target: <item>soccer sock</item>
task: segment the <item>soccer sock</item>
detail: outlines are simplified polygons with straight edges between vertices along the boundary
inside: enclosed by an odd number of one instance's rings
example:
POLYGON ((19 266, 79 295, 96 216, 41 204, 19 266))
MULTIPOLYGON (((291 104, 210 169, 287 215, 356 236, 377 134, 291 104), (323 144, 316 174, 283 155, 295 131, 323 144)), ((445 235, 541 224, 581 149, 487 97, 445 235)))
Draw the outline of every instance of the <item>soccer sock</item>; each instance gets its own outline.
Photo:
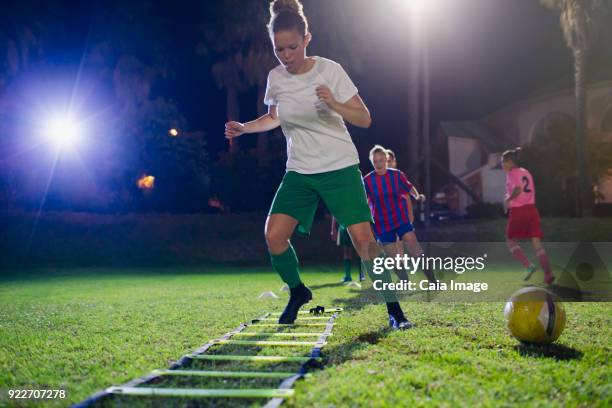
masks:
MULTIPOLYGON (((384 268, 384 272, 380 274, 376 274, 373 272, 374 262, 373 260, 362 260, 366 272, 372 281, 373 282, 376 280, 380 280, 385 283, 391 283, 392 281, 391 275, 388 269, 384 268)), ((395 292, 391 290, 377 290, 378 293, 381 299, 387 303, 397 302, 397 298, 395 292)), ((385 257, 384 253, 380 253, 377 257, 385 257)))
POLYGON ((283 281, 291 288, 297 287, 301 282, 298 265, 298 259, 294 249, 290 243, 288 249, 284 252, 278 255, 270 254, 271 261, 273 269, 278 273, 283 281))
POLYGON ((527 268, 531 265, 524 252, 519 246, 515 246, 511 248, 510 247, 510 251, 515 258, 516 259, 526 268, 527 268))
POLYGON ((363 270, 361 258, 357 258, 358 272, 359 276, 359 280, 362 281, 365 279, 365 275, 363 270))
POLYGON ((344 272, 345 274, 344 278, 350 280, 351 278, 351 266, 352 262, 351 259, 344 259, 344 272))
MULTIPOLYGON (((429 282, 434 283, 436 282, 436 278, 434 273, 432 269, 427 267, 425 263, 427 258, 423 257, 423 265, 421 269, 423 273, 429 282)), ((416 255, 414 255, 415 258, 418 257, 424 256, 424 252, 420 246, 418 246, 418 247, 415 251, 416 255)))
POLYGON ((545 273, 545 276, 552 276, 553 274, 551 269, 550 262, 548 256, 546 252, 543 248, 541 248, 535 252, 538 258, 540 264, 545 273))
POLYGON ((402 321, 406 319, 399 303, 397 302, 390 302, 386 303, 387 310, 389 315, 393 316, 396 320, 402 321))
POLYGON ((409 281, 409 277, 407 272, 405 269, 401 268, 400 269, 396 269, 396 274, 400 280, 402 280, 409 281))

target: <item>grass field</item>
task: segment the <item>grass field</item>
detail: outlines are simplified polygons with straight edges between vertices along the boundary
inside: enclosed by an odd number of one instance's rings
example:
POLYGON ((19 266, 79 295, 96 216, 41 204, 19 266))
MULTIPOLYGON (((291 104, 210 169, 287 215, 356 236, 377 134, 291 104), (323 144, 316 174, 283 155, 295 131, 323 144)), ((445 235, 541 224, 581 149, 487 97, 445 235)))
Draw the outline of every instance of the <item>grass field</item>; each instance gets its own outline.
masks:
MULTIPOLYGON (((406 313, 418 326, 406 332, 392 332, 386 329, 384 306, 361 303, 356 290, 339 285, 340 271, 327 268, 308 268, 303 272, 304 279, 314 290, 314 304, 345 307, 324 350, 325 368, 296 384, 296 395, 286 406, 525 406, 608 406, 612 405, 611 328, 611 303, 565 303, 568 319, 566 330, 556 344, 546 347, 523 347, 505 332, 502 302, 458 303, 404 302, 406 313)), ((20 271, 3 275, 0 287, 0 406, 66 406, 110 385, 119 385, 157 368, 166 368, 172 361, 266 311, 279 311, 286 301, 286 292, 278 299, 257 300, 257 295, 266 290, 278 291, 281 285, 277 277, 265 269, 208 269, 89 269, 20 271), (7 389, 59 389, 66 389, 67 399, 50 401, 8 400, 7 389)), ((240 387, 277 387, 279 380, 233 380, 203 379, 198 381, 164 380, 163 386, 240 387)), ((124 397, 102 406, 137 406, 134 397, 124 397)), ((266 349, 259 354, 299 353, 288 348, 266 349)), ((237 346, 223 346, 211 352, 235 352, 237 346)), ((296 370, 296 364, 275 365, 276 370, 296 370)), ((165 400, 169 403, 193 407, 182 400, 165 400)), ((267 369, 271 368, 245 364, 239 368, 267 369)), ((196 368, 209 368, 200 363, 193 363, 196 368)), ((224 403, 235 407, 235 400, 224 403)), ((165 406, 151 403, 142 406, 165 406)), ((248 405, 259 401, 247 400, 248 405)))

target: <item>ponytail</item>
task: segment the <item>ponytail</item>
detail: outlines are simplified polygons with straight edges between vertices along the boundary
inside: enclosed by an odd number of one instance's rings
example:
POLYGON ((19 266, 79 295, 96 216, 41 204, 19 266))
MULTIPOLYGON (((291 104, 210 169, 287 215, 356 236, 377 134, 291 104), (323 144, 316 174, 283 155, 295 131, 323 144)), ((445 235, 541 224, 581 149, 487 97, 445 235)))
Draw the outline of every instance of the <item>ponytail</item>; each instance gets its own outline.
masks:
POLYGON ((518 165, 519 156, 522 149, 521 147, 516 147, 516 148, 504 151, 502 154, 502 161, 506 161, 510 160, 514 162, 514 163, 518 165))

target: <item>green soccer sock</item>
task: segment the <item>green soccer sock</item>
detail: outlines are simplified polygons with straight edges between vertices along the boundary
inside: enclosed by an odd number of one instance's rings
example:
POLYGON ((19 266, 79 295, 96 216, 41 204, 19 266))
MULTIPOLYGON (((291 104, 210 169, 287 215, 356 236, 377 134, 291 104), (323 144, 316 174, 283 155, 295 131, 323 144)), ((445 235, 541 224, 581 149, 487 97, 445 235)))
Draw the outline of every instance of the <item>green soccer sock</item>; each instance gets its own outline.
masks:
POLYGON ((344 259, 344 271, 345 275, 344 276, 344 280, 351 280, 351 268, 352 260, 350 259, 344 259))
MULTIPOLYGON (((376 280, 380 280, 385 283, 391 283, 392 281, 391 275, 388 269, 384 268, 384 272, 380 274, 376 274, 373 272, 374 264, 374 260, 363 260, 363 266, 368 275, 373 282, 376 280)), ((391 290, 380 290, 375 292, 377 292, 382 300, 387 303, 394 302, 398 302, 395 292, 391 290)), ((385 253, 381 253, 376 257, 385 257, 385 253)))
POLYGON ((271 261, 273 269, 278 273, 283 281, 291 288, 297 287, 301 282, 299 274, 298 259, 295 250, 290 243, 288 249, 284 252, 278 255, 270 254, 271 261))

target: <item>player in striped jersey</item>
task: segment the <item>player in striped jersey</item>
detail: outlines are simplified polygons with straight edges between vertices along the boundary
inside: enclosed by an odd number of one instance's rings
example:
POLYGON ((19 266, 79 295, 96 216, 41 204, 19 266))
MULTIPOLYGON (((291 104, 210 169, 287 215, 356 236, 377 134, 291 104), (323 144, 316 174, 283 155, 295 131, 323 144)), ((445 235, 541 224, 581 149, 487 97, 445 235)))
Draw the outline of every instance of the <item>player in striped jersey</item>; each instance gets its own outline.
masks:
POLYGON ((529 171, 517 165, 518 158, 521 148, 517 148, 505 151, 502 155, 502 166, 506 174, 506 193, 503 206, 509 210, 509 214, 506 232, 506 236, 508 247, 513 256, 527 269, 523 280, 528 280, 537 268, 528 260, 517 240, 522 239, 531 239, 534 250, 544 273, 544 282, 549 285, 555 280, 548 256, 541 243, 542 233, 539 213, 535 205, 535 187, 532 176, 529 171))
MULTIPOLYGON (((388 168, 392 169, 396 169, 398 168, 396 156, 394 152, 390 149, 387 149, 388 161, 387 159, 388 168)), ((402 197, 405 199, 407 207, 408 216, 411 223, 414 224, 414 213, 412 203, 410 198, 410 194, 407 194, 402 197)), ((416 201, 423 201, 425 198, 425 196, 421 194, 420 198, 415 196, 416 201)), ((398 245, 398 250, 403 252, 403 246, 398 245)))
MULTIPOLYGON (((408 217, 411 223, 414 225, 414 218, 412 205, 411 198, 410 194, 406 194, 401 197, 406 201, 407 213, 408 217)), ((390 149, 386 149, 388 158, 387 163, 389 169, 397 169, 397 161, 395 153, 390 149)), ((403 243, 399 237, 397 237, 396 246, 396 254, 402 255, 405 253, 403 243)), ((396 273, 401 280, 407 280, 409 279, 405 270, 397 270, 396 268, 396 273)))
MULTIPOLYGON (((373 230, 377 239, 382 245, 387 256, 392 257, 397 254, 397 239, 399 238, 411 256, 416 257, 423 255, 423 251, 414 232, 414 228, 409 218, 404 195, 409 194, 419 200, 425 199, 406 178, 400 170, 388 168, 388 152, 382 146, 376 145, 370 150, 370 157, 374 170, 363 178, 370 207, 374 220, 373 230)), ((436 281, 433 271, 424 269, 424 273, 430 282, 436 281)))

